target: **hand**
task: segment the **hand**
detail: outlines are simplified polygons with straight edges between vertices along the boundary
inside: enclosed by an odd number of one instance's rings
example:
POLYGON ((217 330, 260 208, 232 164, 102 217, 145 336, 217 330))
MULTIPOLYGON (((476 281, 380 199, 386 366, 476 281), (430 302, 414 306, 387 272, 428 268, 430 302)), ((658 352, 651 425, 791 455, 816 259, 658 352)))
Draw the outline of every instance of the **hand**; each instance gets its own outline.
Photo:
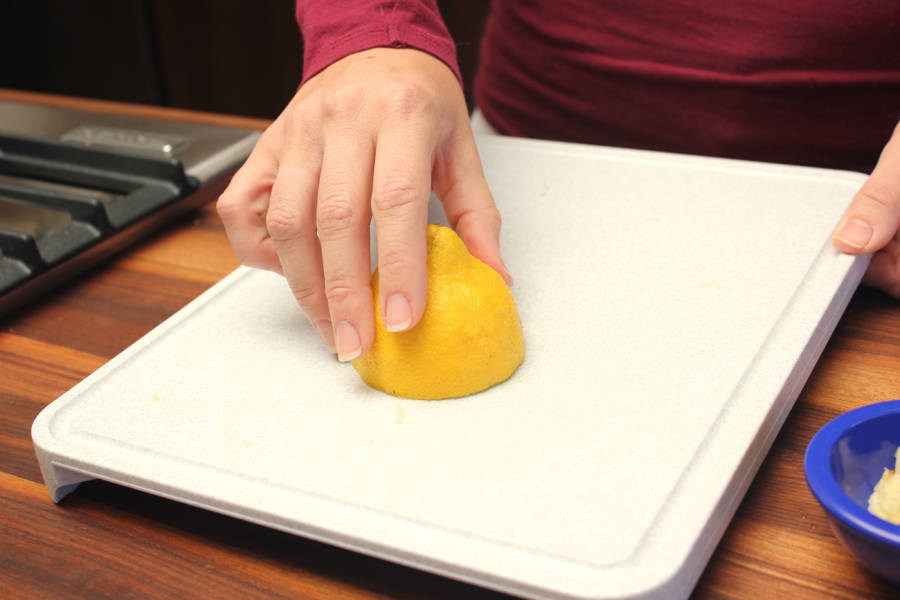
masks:
POLYGON ((858 192, 842 219, 832 238, 835 247, 848 254, 874 253, 863 282, 882 289, 895 297, 900 298, 900 123, 884 149, 874 170, 858 192))
POLYGON ((374 311, 370 284, 369 225, 374 216, 378 245, 382 315, 389 331, 404 331, 418 323, 426 306, 426 247, 427 201, 433 190, 441 200, 450 223, 467 245, 469 251, 510 280, 499 252, 500 217, 484 179, 460 85, 451 70, 440 60, 414 49, 378 48, 354 54, 337 61, 305 83, 284 110, 261 137, 250 156, 219 199, 217 207, 236 255, 244 264, 284 274, 297 301, 327 346, 346 362, 367 352, 374 339, 374 311))

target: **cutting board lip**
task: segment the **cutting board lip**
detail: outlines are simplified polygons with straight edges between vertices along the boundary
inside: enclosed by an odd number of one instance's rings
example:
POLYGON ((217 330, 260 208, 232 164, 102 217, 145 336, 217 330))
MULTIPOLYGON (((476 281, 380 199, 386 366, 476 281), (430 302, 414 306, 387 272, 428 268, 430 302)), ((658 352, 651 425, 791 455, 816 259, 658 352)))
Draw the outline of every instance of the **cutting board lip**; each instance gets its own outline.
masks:
MULTIPOLYGON (((425 557, 365 538, 355 538, 345 532, 317 533, 312 523, 289 526, 279 522, 279 515, 259 513, 248 515, 246 510, 233 510, 219 498, 210 503, 188 489, 164 484, 160 490, 159 478, 141 475, 133 476, 93 459, 88 455, 81 458, 68 456, 66 432, 60 432, 56 419, 86 391, 183 320, 189 318, 226 289, 240 282, 256 270, 240 267, 227 276, 42 410, 32 425, 32 437, 42 470, 57 468, 103 479, 260 524, 295 533, 399 563, 428 570, 439 574, 504 591, 532 597, 596 598, 596 588, 610 589, 610 573, 598 573, 597 567, 585 562, 578 581, 567 590, 545 588, 528 581, 493 576, 456 563, 448 564, 438 559, 425 557)), ((723 169, 777 175, 810 177, 820 181, 824 178, 857 186, 867 177, 856 172, 745 161, 669 154, 658 152, 579 145, 560 142, 515 139, 490 136, 479 140, 480 144, 518 147, 553 152, 604 155, 631 161, 685 165, 690 167, 723 169)), ((648 574, 632 556, 611 577, 621 597, 661 597, 682 591, 686 584, 679 576, 685 567, 684 562, 670 561, 668 570, 655 569, 648 574)), ((869 257, 831 257, 844 265, 844 275, 834 293, 853 291, 869 257)), ((419 523, 423 527, 434 528, 432 524, 419 523)), ((503 543, 485 540, 495 546, 503 543)), ((559 559, 568 564, 576 561, 559 559)), ((826 247, 822 255, 830 253, 826 247)))
POLYGON ((609 157, 624 161, 666 165, 676 165, 707 170, 734 171, 744 174, 796 177, 808 177, 819 181, 832 180, 854 185, 858 188, 870 176, 866 173, 854 170, 753 160, 622 147, 507 136, 481 133, 475 135, 478 147, 507 147, 583 157, 587 155, 609 157))

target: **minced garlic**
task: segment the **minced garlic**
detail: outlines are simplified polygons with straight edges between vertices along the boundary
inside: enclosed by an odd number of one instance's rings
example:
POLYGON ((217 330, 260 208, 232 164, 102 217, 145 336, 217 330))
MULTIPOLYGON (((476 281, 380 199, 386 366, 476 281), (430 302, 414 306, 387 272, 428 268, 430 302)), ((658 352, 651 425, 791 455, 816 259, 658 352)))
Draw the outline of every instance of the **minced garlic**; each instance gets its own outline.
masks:
POLYGON ((868 502, 868 511, 878 517, 900 526, 900 477, 897 473, 900 468, 900 447, 895 454, 895 471, 885 468, 881 479, 876 485, 868 502))

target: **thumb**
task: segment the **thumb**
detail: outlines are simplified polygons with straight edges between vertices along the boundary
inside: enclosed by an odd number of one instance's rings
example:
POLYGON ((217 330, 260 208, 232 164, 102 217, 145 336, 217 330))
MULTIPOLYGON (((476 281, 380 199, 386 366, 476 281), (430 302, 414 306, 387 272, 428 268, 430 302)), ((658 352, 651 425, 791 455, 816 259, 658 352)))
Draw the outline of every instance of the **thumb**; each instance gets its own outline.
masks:
POLYGON ((471 130, 467 130, 456 143, 451 144, 446 156, 440 161, 432 180, 432 187, 441 201, 450 224, 463 241, 471 254, 491 267, 501 275, 508 285, 512 285, 513 280, 501 257, 499 243, 501 217, 486 182, 471 130))
POLYGON ((893 239, 900 226, 900 123, 883 150, 876 166, 869 177, 857 193, 841 220, 832 237, 832 242, 837 249, 850 254, 872 253, 882 249, 893 239))

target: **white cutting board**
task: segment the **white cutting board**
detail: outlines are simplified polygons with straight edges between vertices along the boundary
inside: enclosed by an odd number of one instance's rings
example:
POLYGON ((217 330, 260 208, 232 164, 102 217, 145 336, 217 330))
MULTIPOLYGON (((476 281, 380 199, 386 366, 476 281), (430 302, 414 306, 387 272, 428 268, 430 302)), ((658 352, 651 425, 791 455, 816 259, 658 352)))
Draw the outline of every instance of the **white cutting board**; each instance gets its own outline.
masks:
POLYGON ((511 272, 526 339, 526 361, 508 382, 472 397, 437 402, 402 400, 374 391, 324 349, 278 275, 240 268, 46 408, 34 422, 33 439, 50 493, 56 501, 85 479, 100 478, 430 571, 525 596, 563 598, 684 597, 692 589, 862 275, 868 260, 839 254, 829 245, 829 234, 865 177, 861 174, 487 136, 478 140, 487 176, 504 218, 502 249, 511 272))

